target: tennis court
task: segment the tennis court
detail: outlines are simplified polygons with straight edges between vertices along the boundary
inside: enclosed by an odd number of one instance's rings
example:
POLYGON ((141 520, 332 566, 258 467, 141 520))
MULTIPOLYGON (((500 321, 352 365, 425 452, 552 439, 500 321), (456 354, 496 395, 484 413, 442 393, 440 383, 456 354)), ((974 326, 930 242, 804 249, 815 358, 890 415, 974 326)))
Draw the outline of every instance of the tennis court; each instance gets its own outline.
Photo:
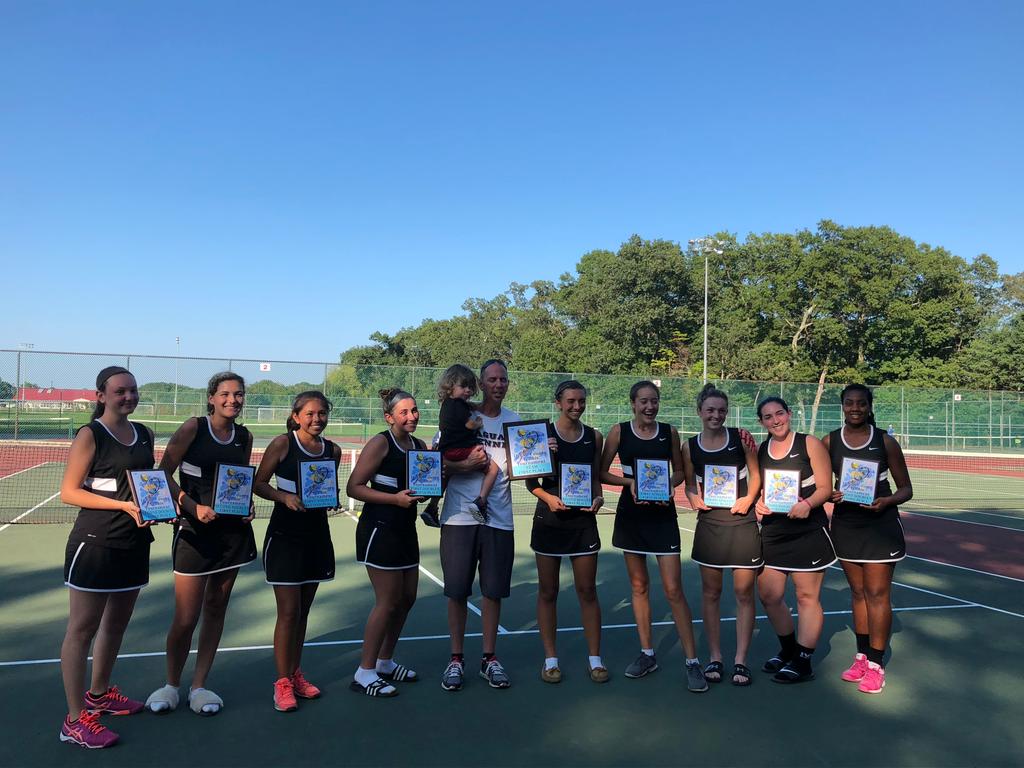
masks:
MULTIPOLYGON (((517 487, 517 552, 511 597, 503 604, 498 652, 514 681, 511 690, 495 691, 471 675, 463 692, 445 693, 436 682, 448 658, 446 603, 441 590, 437 530, 420 527, 422 559, 419 599, 411 614, 397 656, 424 677, 393 700, 371 699, 348 691, 372 597, 363 568, 354 562, 355 509, 330 519, 338 566, 336 581, 322 586, 311 614, 303 667, 325 695, 287 716, 272 709, 274 600, 257 564, 243 569, 235 587, 222 645, 210 682, 227 704, 215 718, 199 718, 183 706, 164 718, 146 714, 113 722, 122 742, 108 754, 71 749, 56 740, 64 703, 57 658, 67 616, 67 595, 60 578, 66 525, 23 525, 37 515, 57 514, 56 486, 62 470, 60 443, 19 456, 4 447, 0 475, 5 521, 24 513, 20 525, 0 525, 0 569, 5 587, 1 600, 0 680, 19 705, 7 708, 8 737, 0 748, 0 765, 124 764, 161 766, 191 762, 231 766, 350 765, 863 765, 1017 765, 1024 764, 1022 677, 1024 515, 1015 507, 1024 492, 1024 477, 1007 470, 985 476, 911 466, 917 496, 903 516, 911 556, 897 568, 892 662, 884 695, 866 696, 838 678, 855 651, 845 578, 838 568, 828 571, 821 599, 827 614, 812 685, 776 686, 758 671, 751 689, 721 684, 699 697, 685 691, 681 651, 655 577, 651 589, 660 672, 638 681, 621 675, 638 650, 622 556, 610 548, 612 515, 598 518, 604 546, 597 577, 604 624, 602 656, 614 675, 610 685, 593 685, 585 674, 586 649, 567 565, 563 567, 559 655, 565 679, 555 687, 539 681, 543 655, 535 624, 536 573, 529 547, 529 497, 517 487)), ((144 590, 124 642, 114 678, 131 696, 144 697, 164 681, 163 642, 173 607, 169 526, 157 528, 149 587, 144 590)), ((776 651, 777 640, 760 614, 751 654, 751 667, 776 651)), ((691 606, 699 617, 700 585, 697 567, 684 558, 684 583, 691 606)), ((479 652, 479 616, 469 614, 467 660, 479 652)), ((693 514, 685 510, 679 517, 684 552, 692 540, 693 514)), ((728 584, 721 605, 724 618, 734 615, 728 584)), ((728 623, 723 631, 726 662, 733 648, 728 623)), ((705 662, 708 655, 698 623, 698 644, 705 662)), ((253 523, 261 541, 266 514, 253 523)), ((342 472, 352 465, 348 450, 342 472)))

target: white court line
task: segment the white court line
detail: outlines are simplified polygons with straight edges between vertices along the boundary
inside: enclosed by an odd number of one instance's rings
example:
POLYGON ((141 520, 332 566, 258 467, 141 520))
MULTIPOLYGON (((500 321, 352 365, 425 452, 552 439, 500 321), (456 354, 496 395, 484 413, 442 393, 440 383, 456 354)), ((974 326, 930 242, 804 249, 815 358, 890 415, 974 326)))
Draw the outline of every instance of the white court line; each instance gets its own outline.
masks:
MULTIPOLYGON (((927 488, 937 488, 963 491, 964 490, 963 486, 959 486, 931 483, 927 483, 927 488)), ((993 493, 1006 496, 1019 497, 1019 492, 1011 492, 990 488, 986 488, 984 493, 993 493)), ((999 478, 1010 479, 1003 476, 993 475, 989 475, 988 478, 999 478)))
MULTIPOLYGON (((942 593, 929 590, 895 581, 892 581, 893 585, 902 587, 962 603, 967 607, 978 607, 987 609, 996 612, 1024 619, 1024 614, 1021 614, 972 601, 967 600, 942 593)), ((952 567, 959 567, 937 561, 928 561, 942 565, 952 567)), ((837 565, 833 565, 829 568, 842 572, 842 567, 837 565)), ((693 533, 693 530, 682 526, 677 526, 681 529, 693 533)))
POLYGON ((1024 579, 1004 575, 996 573, 967 567, 921 557, 918 556, 906 555, 908 559, 920 560, 925 562, 972 572, 980 574, 1004 579, 1024 583, 1024 579))
POLYGON ((0 480, 5 480, 20 474, 26 472, 45 466, 52 463, 56 463, 58 462, 45 461, 33 466, 19 470, 7 475, 0 477, 0 480))
MULTIPOLYGON (((444 585, 443 581, 430 571, 420 564, 417 569, 437 585, 443 589, 444 585)), ((482 612, 477 606, 467 599, 466 603, 468 609, 474 613, 482 619, 482 612)), ((349 511, 345 511, 344 514, 355 522, 358 522, 358 517, 349 511)), ((508 630, 500 624, 498 626, 498 634, 509 634, 508 630)))
POLYGON ((948 522, 994 528, 1004 530, 1013 531, 1019 533, 1024 533, 1024 529, 966 520, 961 520, 946 516, 909 511, 904 510, 903 514, 914 516, 918 516, 942 520, 948 522))
MULTIPOLYGON (((965 508, 963 507, 938 507, 925 501, 918 502, 913 501, 900 506, 908 506, 912 504, 929 509, 934 509, 938 511, 951 513, 962 512, 977 515, 981 515, 1024 522, 1024 518, 1018 515, 1003 514, 965 508)), ((922 514, 911 509, 906 509, 905 511, 917 514, 922 514)))
POLYGON ((12 525, 18 523, 23 518, 46 504, 58 496, 61 493, 58 491, 51 496, 15 518, 10 522, 0 527, 0 532, 4 531, 12 525))
MULTIPOLYGON (((961 609, 983 607, 973 604, 960 604, 956 605, 924 606, 893 608, 894 612, 908 612, 961 609)), ((50 658, 0 662, 0 667, 9 667, 51 664, 60 664, 60 658, 50 658)), ((314 641, 304 643, 304 647, 328 647, 362 645, 362 638, 352 640, 314 641)), ((218 653, 273 650, 273 644, 218 648, 218 653)), ((131 659, 165 657, 166 651, 131 653, 118 654, 118 659, 131 659)), ((399 637, 400 642, 448 640, 449 634, 399 637)), ((624 623, 622 624, 602 625, 601 631, 615 629, 636 629, 636 623, 624 623)), ((511 636, 539 635, 539 629, 529 629, 506 632, 511 636)), ((584 627, 559 627, 557 632, 584 632, 584 627)), ((827 615, 852 615, 852 610, 823 612, 827 615)), ((652 626, 675 626, 673 621, 652 622, 652 626)), ((466 633, 467 638, 483 637, 481 632, 466 633)), ((736 621, 736 617, 724 617, 720 620, 724 622, 736 621)), ((767 621, 767 616, 759 615, 754 618, 759 621, 767 621)), ((198 652, 195 648, 189 651, 192 656, 198 652)), ((702 623, 702 619, 694 619, 694 623, 702 623)))

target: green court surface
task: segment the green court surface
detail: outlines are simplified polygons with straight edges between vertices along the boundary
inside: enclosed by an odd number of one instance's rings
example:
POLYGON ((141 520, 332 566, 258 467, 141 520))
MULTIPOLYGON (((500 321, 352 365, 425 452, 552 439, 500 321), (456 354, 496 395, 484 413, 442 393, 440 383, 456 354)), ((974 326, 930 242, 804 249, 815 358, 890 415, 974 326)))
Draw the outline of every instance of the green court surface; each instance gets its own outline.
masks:
MULTIPOLYGON (((272 708, 274 600, 257 563, 243 569, 236 584, 220 652, 209 683, 227 702, 221 715, 201 719, 183 705, 171 715, 104 719, 122 735, 117 748, 94 754, 57 741, 64 706, 58 656, 68 611, 61 573, 66 525, 0 526, 0 570, 2 574, 0 676, 7 694, 6 737, 0 744, 0 765, 261 766, 376 765, 456 766, 489 765, 593 765, 1008 766, 1024 764, 1024 699, 1019 692, 1024 673, 1024 594, 1022 580, 987 570, 910 557, 897 568, 893 599, 896 610, 887 688, 881 696, 867 696, 838 678, 854 654, 847 584, 838 568, 828 571, 821 599, 828 615, 815 659, 816 682, 782 687, 757 670, 750 689, 721 684, 698 696, 685 690, 682 654, 653 567, 651 598, 660 671, 641 680, 627 680, 621 672, 639 651, 622 556, 611 548, 612 515, 599 516, 603 546, 598 575, 604 625, 602 655, 614 677, 606 686, 589 682, 579 612, 565 563, 559 607, 562 684, 553 686, 538 679, 544 655, 535 628, 536 573, 529 547, 529 517, 516 517, 517 552, 511 597, 503 603, 498 653, 514 682, 510 690, 491 690, 467 663, 467 684, 460 693, 443 692, 437 681, 448 658, 446 602, 441 590, 437 530, 420 527, 422 562, 419 594, 395 656, 422 674, 422 682, 401 685, 400 697, 376 700, 348 691, 372 594, 363 568, 354 562, 354 517, 345 513, 330 520, 337 561, 337 579, 322 586, 311 614, 303 663, 307 676, 325 690, 321 700, 301 703, 298 713, 282 714, 272 708)), ((169 554, 171 528, 161 526, 153 550, 150 587, 143 590, 113 677, 129 695, 142 698, 164 682, 163 644, 174 601, 169 554)), ((764 617, 759 616, 749 663, 756 670, 778 643, 764 617)), ((700 585, 697 567, 684 556, 684 580, 688 600, 700 620, 700 585)), ((1024 542, 1024 516, 1006 516, 996 534, 1024 542)), ((480 617, 470 613, 466 653, 470 663, 480 651, 480 617)), ((935 522, 964 533, 994 533, 963 519, 935 522)), ((693 513, 679 515, 684 553, 692 540, 693 513)), ((722 626, 726 661, 731 662, 733 622, 722 626)), ((735 615, 727 581, 722 616, 735 615)), ((700 622, 696 627, 702 659, 708 659, 700 622)), ((256 520, 258 541, 266 523, 256 520)))

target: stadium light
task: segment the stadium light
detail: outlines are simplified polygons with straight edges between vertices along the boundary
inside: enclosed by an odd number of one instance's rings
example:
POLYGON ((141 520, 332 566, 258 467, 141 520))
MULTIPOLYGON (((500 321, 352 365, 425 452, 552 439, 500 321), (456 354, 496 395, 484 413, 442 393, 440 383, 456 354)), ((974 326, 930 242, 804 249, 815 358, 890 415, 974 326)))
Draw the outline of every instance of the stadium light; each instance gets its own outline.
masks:
POLYGON ((703 383, 707 384, 708 372, 707 358, 708 354, 708 280, 709 270, 708 251, 720 256, 725 251, 720 247, 726 244, 722 241, 708 236, 696 239, 691 239, 687 242, 704 258, 704 312, 703 335, 703 383))

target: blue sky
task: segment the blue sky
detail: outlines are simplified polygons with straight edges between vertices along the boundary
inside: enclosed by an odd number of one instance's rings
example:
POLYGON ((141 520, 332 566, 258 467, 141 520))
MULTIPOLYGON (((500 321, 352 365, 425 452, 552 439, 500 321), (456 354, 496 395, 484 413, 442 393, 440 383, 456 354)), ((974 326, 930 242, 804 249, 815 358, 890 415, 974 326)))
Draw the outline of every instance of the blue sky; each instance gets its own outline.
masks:
POLYGON ((682 241, 711 232, 794 231, 828 217, 846 225, 884 225, 969 259, 985 251, 1008 273, 1024 271, 1020 242, 1024 71, 1020 46, 1024 5, 1017 2, 615 2, 473 3, 58 2, 3 0, 0 5, 0 250, 6 291, 0 321, 0 347, 172 354, 179 335, 182 354, 329 361, 370 334, 455 314, 468 296, 494 297, 512 281, 555 280, 591 248, 615 248, 631 234, 682 241))

